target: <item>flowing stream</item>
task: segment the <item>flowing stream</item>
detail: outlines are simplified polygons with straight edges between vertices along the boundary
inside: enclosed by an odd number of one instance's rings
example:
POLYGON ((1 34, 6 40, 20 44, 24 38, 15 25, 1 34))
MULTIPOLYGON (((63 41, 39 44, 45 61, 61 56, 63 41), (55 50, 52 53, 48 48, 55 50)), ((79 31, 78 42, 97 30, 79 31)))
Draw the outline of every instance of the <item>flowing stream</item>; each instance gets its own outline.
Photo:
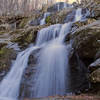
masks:
POLYGON ((43 19, 41 19, 40 24, 41 25, 47 24, 46 23, 45 21, 46 19, 50 14, 51 13, 48 12, 44 13, 43 19))
MULTIPOLYGON (((0 100, 18 100, 19 94, 20 85, 23 73, 25 69, 28 65, 28 59, 31 53, 35 50, 40 49, 39 53, 38 51, 37 62, 36 66, 36 71, 34 79, 35 84, 33 84, 34 86, 33 96, 36 97, 42 97, 58 95, 65 95, 66 93, 66 89, 68 89, 69 85, 68 86, 69 78, 71 77, 68 77, 69 71, 68 57, 71 46, 69 45, 71 44, 65 45, 64 40, 66 35, 70 32, 72 24, 72 22, 71 22, 64 24, 60 24, 52 25, 39 31, 37 36, 36 45, 32 47, 27 48, 26 50, 19 53, 14 64, 12 66, 10 71, 4 78, 1 82, 0 85, 0 100)), ((77 21, 81 20, 81 9, 76 10, 75 21, 77 21)), ((41 24, 43 24, 42 21, 41 24)))

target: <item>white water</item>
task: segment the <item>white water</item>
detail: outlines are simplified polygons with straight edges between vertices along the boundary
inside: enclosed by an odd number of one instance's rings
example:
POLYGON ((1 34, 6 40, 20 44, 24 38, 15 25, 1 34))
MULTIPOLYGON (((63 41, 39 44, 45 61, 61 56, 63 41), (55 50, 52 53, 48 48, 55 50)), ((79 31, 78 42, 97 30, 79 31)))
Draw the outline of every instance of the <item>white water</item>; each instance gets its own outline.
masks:
MULTIPOLYGON (((57 24, 59 25, 54 25, 40 31, 40 34, 43 34, 43 33, 48 35, 49 36, 45 39, 48 39, 49 37, 49 41, 47 45, 39 52, 38 56, 38 60, 36 68, 37 68, 37 72, 35 76, 34 95, 34 97, 42 97, 58 95, 64 95, 66 92, 66 88, 69 88, 67 87, 66 87, 68 83, 68 77, 66 77, 67 73, 69 73, 68 68, 69 70, 68 65, 68 59, 69 49, 70 45, 66 46, 65 45, 63 42, 65 35, 67 35, 67 33, 69 33, 71 26, 71 24, 69 23, 66 24, 62 25, 57 24), (55 31, 56 27, 59 30, 58 26, 62 26, 60 30, 61 31, 56 31, 58 32, 57 34, 59 34, 58 37, 53 36, 55 37, 50 38, 50 34, 53 35, 55 35, 56 34, 55 31), (51 32, 51 28, 52 26, 52 30, 51 32)), ((44 39, 44 36, 42 35, 41 40, 45 40, 44 39)), ((40 41, 42 42, 44 41, 40 41)))
POLYGON ((21 79, 24 71, 27 66, 28 62, 29 55, 30 55, 32 51, 38 49, 38 47, 33 47, 26 49, 26 50, 18 54, 17 58, 13 66, 12 67, 11 71, 8 73, 6 77, 4 77, 4 78, 0 84, 0 100, 17 100, 17 99, 19 95, 19 91, 21 79))
MULTIPOLYGON (((32 52, 33 51, 41 47, 42 47, 38 54, 38 59, 36 69, 37 67, 37 70, 34 81, 35 81, 34 87, 34 97, 40 97, 58 95, 64 95, 66 92, 66 88, 68 89, 69 79, 67 74, 69 73, 68 62, 68 56, 70 49, 70 45, 67 45, 67 47, 64 43, 64 39, 65 37, 70 31, 72 23, 67 23, 63 25, 61 24, 51 25, 50 27, 42 29, 38 34, 36 44, 36 46, 31 47, 22 52, 18 54, 17 58, 9 73, 4 78, 0 84, 0 100, 17 100, 19 95, 19 90, 22 76, 25 69, 28 65, 28 60, 29 56, 32 52)), ((75 14, 79 14, 78 12, 75 14)), ((80 16, 78 19, 81 18, 80 16)), ((81 11, 79 10, 78 10, 79 12, 81 11)))
POLYGON ((75 18, 74 22, 80 21, 82 18, 82 8, 78 8, 76 11, 75 18))
POLYGON ((50 14, 51 13, 47 12, 45 13, 44 14, 43 18, 40 22, 40 25, 42 25, 46 24, 45 19, 46 21, 46 16, 47 18, 50 14))
POLYGON ((65 2, 64 4, 64 8, 67 8, 67 6, 65 2))
POLYGON ((60 4, 57 5, 57 10, 60 11, 60 4))
POLYGON ((51 40, 56 38, 59 34, 59 32, 61 28, 62 25, 60 24, 55 24, 57 25, 52 25, 39 31, 37 38, 36 45, 40 45, 44 43, 46 43, 51 40))
POLYGON ((90 12, 87 8, 86 11, 82 16, 82 8, 78 8, 76 11, 75 17, 73 22, 82 21, 88 20, 87 19, 87 18, 90 14, 90 12))

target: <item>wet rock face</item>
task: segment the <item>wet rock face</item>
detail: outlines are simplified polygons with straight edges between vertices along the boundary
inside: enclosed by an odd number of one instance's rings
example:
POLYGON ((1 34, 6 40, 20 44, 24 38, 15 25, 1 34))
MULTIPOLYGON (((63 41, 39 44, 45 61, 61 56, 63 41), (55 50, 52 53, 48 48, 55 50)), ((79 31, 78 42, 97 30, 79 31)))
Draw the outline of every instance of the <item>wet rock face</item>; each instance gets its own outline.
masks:
POLYGON ((29 23, 30 26, 35 26, 36 24, 36 26, 40 24, 40 19, 35 19, 37 20, 31 20, 29 23))
POLYGON ((85 7, 89 9, 91 13, 91 17, 95 17, 96 19, 100 19, 100 1, 98 0, 82 0, 83 7, 85 7))
POLYGON ((78 53, 78 54, 80 57, 80 58, 84 60, 85 59, 91 59, 91 60, 95 58, 96 53, 100 50, 100 42, 99 44, 100 36, 100 30, 96 27, 91 27, 87 28, 85 30, 85 28, 74 34, 75 38, 74 36, 73 46, 78 53))
POLYGON ((29 58, 28 65, 28 66, 24 72, 21 84, 20 93, 20 97, 28 98, 26 97, 30 98, 34 95, 33 94, 34 90, 33 92, 34 80, 33 81, 36 70, 36 66, 35 68, 36 64, 36 60, 35 55, 36 55, 38 51, 37 50, 33 52, 32 52, 29 58))
POLYGON ((68 14, 64 20, 64 23, 70 22, 74 21, 74 17, 75 17, 76 10, 74 10, 68 14))
POLYGON ((74 51, 72 55, 69 60, 70 72, 70 77, 69 75, 70 79, 70 83, 69 87, 72 87, 70 88, 71 92, 78 94, 76 93, 80 92, 80 93, 85 91, 85 90, 89 88, 89 83, 87 75, 88 71, 88 70, 82 61, 79 57, 77 53, 74 51))
MULTIPOLYGON (((67 8, 67 9, 64 9, 58 12, 60 12, 52 13, 51 15, 46 18, 46 23, 48 24, 49 23, 49 24, 57 24, 57 23, 60 23, 61 24, 61 23, 65 23, 66 22, 66 19, 67 19, 66 16, 68 16, 71 13, 72 13, 72 11, 74 8, 67 8)), ((72 16, 72 17, 71 16, 69 17, 70 20, 73 20, 74 16, 72 16), (71 17, 71 18, 70 17, 71 17)), ((68 21, 68 20, 67 20, 68 21)))
POLYGON ((97 20, 93 18, 89 18, 84 21, 80 22, 77 22, 73 25, 76 26, 78 28, 92 23, 96 21, 97 20))
POLYGON ((91 64, 90 63, 89 68, 92 72, 93 71, 97 69, 100 68, 100 58, 99 58, 91 64))
POLYGON ((38 31, 43 28, 48 26, 48 23, 47 25, 39 26, 29 26, 21 30, 20 29, 18 30, 13 31, 11 34, 15 34, 15 37, 11 39, 11 41, 19 44, 20 48, 25 49, 29 44, 34 43, 35 43, 35 42, 37 35, 38 31), (17 33, 18 33, 18 34, 17 35, 17 33))
MULTIPOLYGON (((88 23, 90 24, 86 23, 86 25, 81 25, 83 24, 79 25, 78 23, 79 27, 76 31, 71 37, 71 39, 73 39, 72 47, 73 47, 76 53, 77 53, 79 57, 89 70, 90 73, 87 75, 91 83, 94 83, 91 86, 91 91, 89 92, 94 91, 96 92, 94 93, 100 93, 100 88, 99 88, 100 85, 99 85, 98 86, 98 88, 95 88, 97 84, 98 84, 100 83, 100 59, 99 55, 100 57, 99 51, 100 53, 100 41, 99 43, 100 37, 100 24, 99 20, 97 21, 93 20, 95 21, 88 23)), ((75 24, 77 24, 76 22, 75 24)))
POLYGON ((91 82, 96 83, 100 83, 100 58, 99 58, 91 64, 90 63, 89 68, 91 72, 90 77, 91 82))

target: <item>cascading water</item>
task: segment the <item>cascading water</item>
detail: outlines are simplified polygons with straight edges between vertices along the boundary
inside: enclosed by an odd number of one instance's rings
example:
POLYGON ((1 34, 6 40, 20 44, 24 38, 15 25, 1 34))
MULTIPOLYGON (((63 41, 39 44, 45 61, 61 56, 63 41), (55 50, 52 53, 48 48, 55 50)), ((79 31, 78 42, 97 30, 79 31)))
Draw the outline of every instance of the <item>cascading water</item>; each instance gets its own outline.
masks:
MULTIPOLYGON (((50 37, 50 33, 51 35, 56 34, 56 32, 58 32, 57 34, 59 34, 58 37, 53 37, 51 41, 51 37, 50 39, 49 37, 49 41, 48 45, 47 45, 39 52, 38 56, 38 60, 36 68, 37 68, 37 72, 35 76, 34 92, 32 93, 34 93, 34 97, 42 97, 58 95, 64 95, 66 92, 66 88, 69 88, 67 87, 66 87, 68 83, 68 77, 65 76, 69 73, 68 71, 69 67, 68 69, 68 59, 69 49, 70 45, 66 46, 65 45, 63 41, 66 34, 69 33, 71 26, 71 24, 69 23, 62 25, 54 25, 53 24, 52 29, 54 32, 51 31, 51 27, 48 27, 45 32, 44 28, 43 30, 41 30, 40 34, 48 34, 47 40, 49 36, 50 37), (54 31, 56 30, 55 27, 60 27, 58 26, 62 26, 60 30, 60 33, 59 31, 54 31), (42 32, 44 33, 41 33, 42 32)), ((41 40, 42 43, 44 39, 44 35, 42 35, 41 40)), ((60 29, 58 28, 57 28, 58 30, 60 29)))
POLYGON ((88 9, 84 9, 87 11, 83 14, 82 13, 82 8, 78 8, 76 11, 74 22, 80 21, 84 21, 88 18, 85 17, 87 17, 91 14, 90 13, 88 9))
POLYGON ((60 11, 60 4, 57 5, 57 10, 60 11))
POLYGON ((46 21, 46 16, 47 18, 50 14, 51 13, 47 12, 45 13, 44 14, 43 18, 40 22, 40 25, 42 25, 46 24, 45 19, 46 21))
POLYGON ((28 60, 28 58, 31 52, 34 50, 38 49, 38 47, 32 47, 30 48, 29 48, 22 52, 18 54, 17 58, 13 66, 12 67, 11 71, 8 73, 6 77, 4 77, 4 78, 0 84, 0 100, 17 100, 17 99, 19 95, 19 91, 21 79, 24 71, 27 66, 28 60))
POLYGON ((78 8, 76 11, 75 17, 74 21, 76 22, 81 20, 82 18, 82 8, 78 8))
MULTIPOLYGON (((28 65, 28 59, 30 55, 32 52, 33 51, 38 49, 41 48, 37 56, 37 64, 36 68, 37 70, 36 74, 34 78, 35 84, 33 84, 34 86, 34 91, 33 93, 34 97, 40 97, 58 95, 63 95, 66 93, 66 89, 68 89, 68 79, 69 81, 68 75, 69 71, 68 64, 68 55, 70 50, 70 45, 67 45, 67 47, 64 43, 64 39, 65 37, 70 31, 72 23, 71 22, 63 25, 59 24, 53 25, 47 28, 42 29, 38 34, 36 44, 36 46, 30 47, 24 51, 18 54, 17 58, 10 72, 4 78, 1 82, 0 85, 0 100, 17 100, 19 95, 19 91, 21 79, 24 71, 25 69, 28 65)), ((76 13, 75 19, 75 21, 77 21, 81 19, 80 11, 82 10, 78 9, 76 13), (79 14, 80 17, 78 17, 79 14), (77 15, 78 18, 76 18, 77 15)))

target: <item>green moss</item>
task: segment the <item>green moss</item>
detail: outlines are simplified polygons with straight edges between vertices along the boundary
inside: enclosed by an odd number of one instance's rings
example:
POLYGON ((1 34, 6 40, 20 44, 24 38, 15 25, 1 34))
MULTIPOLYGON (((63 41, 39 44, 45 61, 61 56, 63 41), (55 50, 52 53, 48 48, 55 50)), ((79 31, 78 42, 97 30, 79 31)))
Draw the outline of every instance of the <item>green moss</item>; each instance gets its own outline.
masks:
POLYGON ((5 71, 7 72, 9 69, 11 64, 11 60, 14 59, 15 59, 16 55, 16 54, 13 49, 9 49, 5 47, 2 47, 0 50, 0 72, 5 71))
POLYGON ((46 23, 51 23, 51 17, 49 15, 46 19, 46 23))
POLYGON ((24 28, 27 23, 29 20, 28 18, 24 18, 19 25, 20 28, 24 28))
POLYGON ((0 58, 4 57, 10 53, 11 51, 12 50, 4 47, 0 49, 0 58))
POLYGON ((0 35, 1 34, 7 33, 4 31, 0 31, 0 35))

